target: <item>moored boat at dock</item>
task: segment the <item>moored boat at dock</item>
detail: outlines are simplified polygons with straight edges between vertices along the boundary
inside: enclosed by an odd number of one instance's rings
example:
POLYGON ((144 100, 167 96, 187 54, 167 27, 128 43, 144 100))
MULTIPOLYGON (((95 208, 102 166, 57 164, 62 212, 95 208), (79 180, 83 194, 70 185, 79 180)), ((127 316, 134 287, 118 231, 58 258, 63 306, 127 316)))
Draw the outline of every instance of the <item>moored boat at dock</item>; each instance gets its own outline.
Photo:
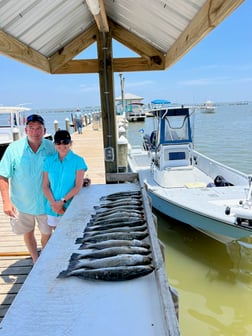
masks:
POLYGON ((15 140, 25 135, 25 128, 27 113, 30 109, 30 108, 19 106, 0 106, 0 160, 8 145, 15 140))
POLYGON ((136 121, 144 121, 146 116, 144 108, 144 104, 139 102, 135 102, 126 105, 126 118, 129 122, 136 121))
MULTIPOLYGON (((30 113, 31 109, 26 107, 20 106, 0 106, 0 160, 9 144, 18 139, 26 136, 25 130, 27 117, 30 113)), ((52 139, 51 134, 45 134, 45 138, 52 139)))
POLYGON ((166 215, 190 225, 218 240, 225 241, 236 239, 250 235, 252 231, 251 184, 251 178, 245 174, 215 161, 194 150, 191 122, 191 117, 193 110, 186 107, 182 108, 169 108, 156 110, 157 127, 150 136, 145 135, 143 139, 143 148, 131 148, 128 159, 131 170, 140 174, 152 199, 153 207, 166 215))

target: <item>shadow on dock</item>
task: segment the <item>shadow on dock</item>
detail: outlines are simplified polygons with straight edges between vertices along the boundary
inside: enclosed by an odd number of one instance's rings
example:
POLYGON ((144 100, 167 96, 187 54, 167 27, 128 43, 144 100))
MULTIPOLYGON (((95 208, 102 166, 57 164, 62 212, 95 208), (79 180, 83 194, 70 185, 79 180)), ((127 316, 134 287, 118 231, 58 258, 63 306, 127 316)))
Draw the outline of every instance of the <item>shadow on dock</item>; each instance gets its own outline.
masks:
POLYGON ((31 270, 33 265, 31 258, 24 258, 20 257, 20 259, 16 260, 16 256, 14 260, 12 257, 1 257, 0 262, 0 268, 1 270, 0 277, 0 322, 1 322, 20 289, 31 270))

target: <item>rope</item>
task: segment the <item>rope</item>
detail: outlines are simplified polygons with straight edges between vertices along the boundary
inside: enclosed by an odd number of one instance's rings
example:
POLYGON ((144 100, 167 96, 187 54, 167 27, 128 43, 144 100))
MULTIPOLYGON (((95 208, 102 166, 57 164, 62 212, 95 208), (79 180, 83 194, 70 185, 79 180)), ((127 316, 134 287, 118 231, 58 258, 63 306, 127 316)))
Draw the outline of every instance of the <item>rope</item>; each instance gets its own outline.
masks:
POLYGON ((26 251, 19 251, 17 252, 0 252, 0 257, 15 256, 30 256, 30 253, 26 251))

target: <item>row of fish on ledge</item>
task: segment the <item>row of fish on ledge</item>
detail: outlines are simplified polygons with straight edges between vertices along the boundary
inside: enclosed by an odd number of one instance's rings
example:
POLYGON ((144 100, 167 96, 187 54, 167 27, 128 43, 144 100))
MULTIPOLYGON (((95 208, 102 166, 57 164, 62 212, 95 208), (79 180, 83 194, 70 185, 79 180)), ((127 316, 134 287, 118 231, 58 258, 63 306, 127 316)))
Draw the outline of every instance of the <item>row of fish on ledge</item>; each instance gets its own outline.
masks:
POLYGON ((86 280, 91 280, 120 281, 134 279, 151 273, 155 269, 152 263, 151 250, 150 245, 148 241, 149 235, 143 207, 142 196, 140 191, 126 191, 111 194, 100 198, 100 205, 95 207, 95 214, 91 215, 89 223, 85 226, 83 237, 78 237, 75 243, 80 245, 78 249, 81 253, 72 253, 67 269, 59 273, 58 278, 63 278, 71 276, 76 276, 86 280))

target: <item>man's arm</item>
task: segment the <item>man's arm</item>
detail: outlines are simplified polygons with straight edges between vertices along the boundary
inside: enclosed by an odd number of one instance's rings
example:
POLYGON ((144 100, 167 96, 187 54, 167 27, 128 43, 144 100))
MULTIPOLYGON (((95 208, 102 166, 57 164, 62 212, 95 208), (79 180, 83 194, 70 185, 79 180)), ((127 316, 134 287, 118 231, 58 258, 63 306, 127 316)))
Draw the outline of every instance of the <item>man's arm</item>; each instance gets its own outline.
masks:
POLYGON ((3 204, 3 209, 5 214, 9 216, 14 217, 15 215, 15 208, 10 199, 9 188, 9 179, 2 176, 0 176, 0 190, 2 198, 3 204))

